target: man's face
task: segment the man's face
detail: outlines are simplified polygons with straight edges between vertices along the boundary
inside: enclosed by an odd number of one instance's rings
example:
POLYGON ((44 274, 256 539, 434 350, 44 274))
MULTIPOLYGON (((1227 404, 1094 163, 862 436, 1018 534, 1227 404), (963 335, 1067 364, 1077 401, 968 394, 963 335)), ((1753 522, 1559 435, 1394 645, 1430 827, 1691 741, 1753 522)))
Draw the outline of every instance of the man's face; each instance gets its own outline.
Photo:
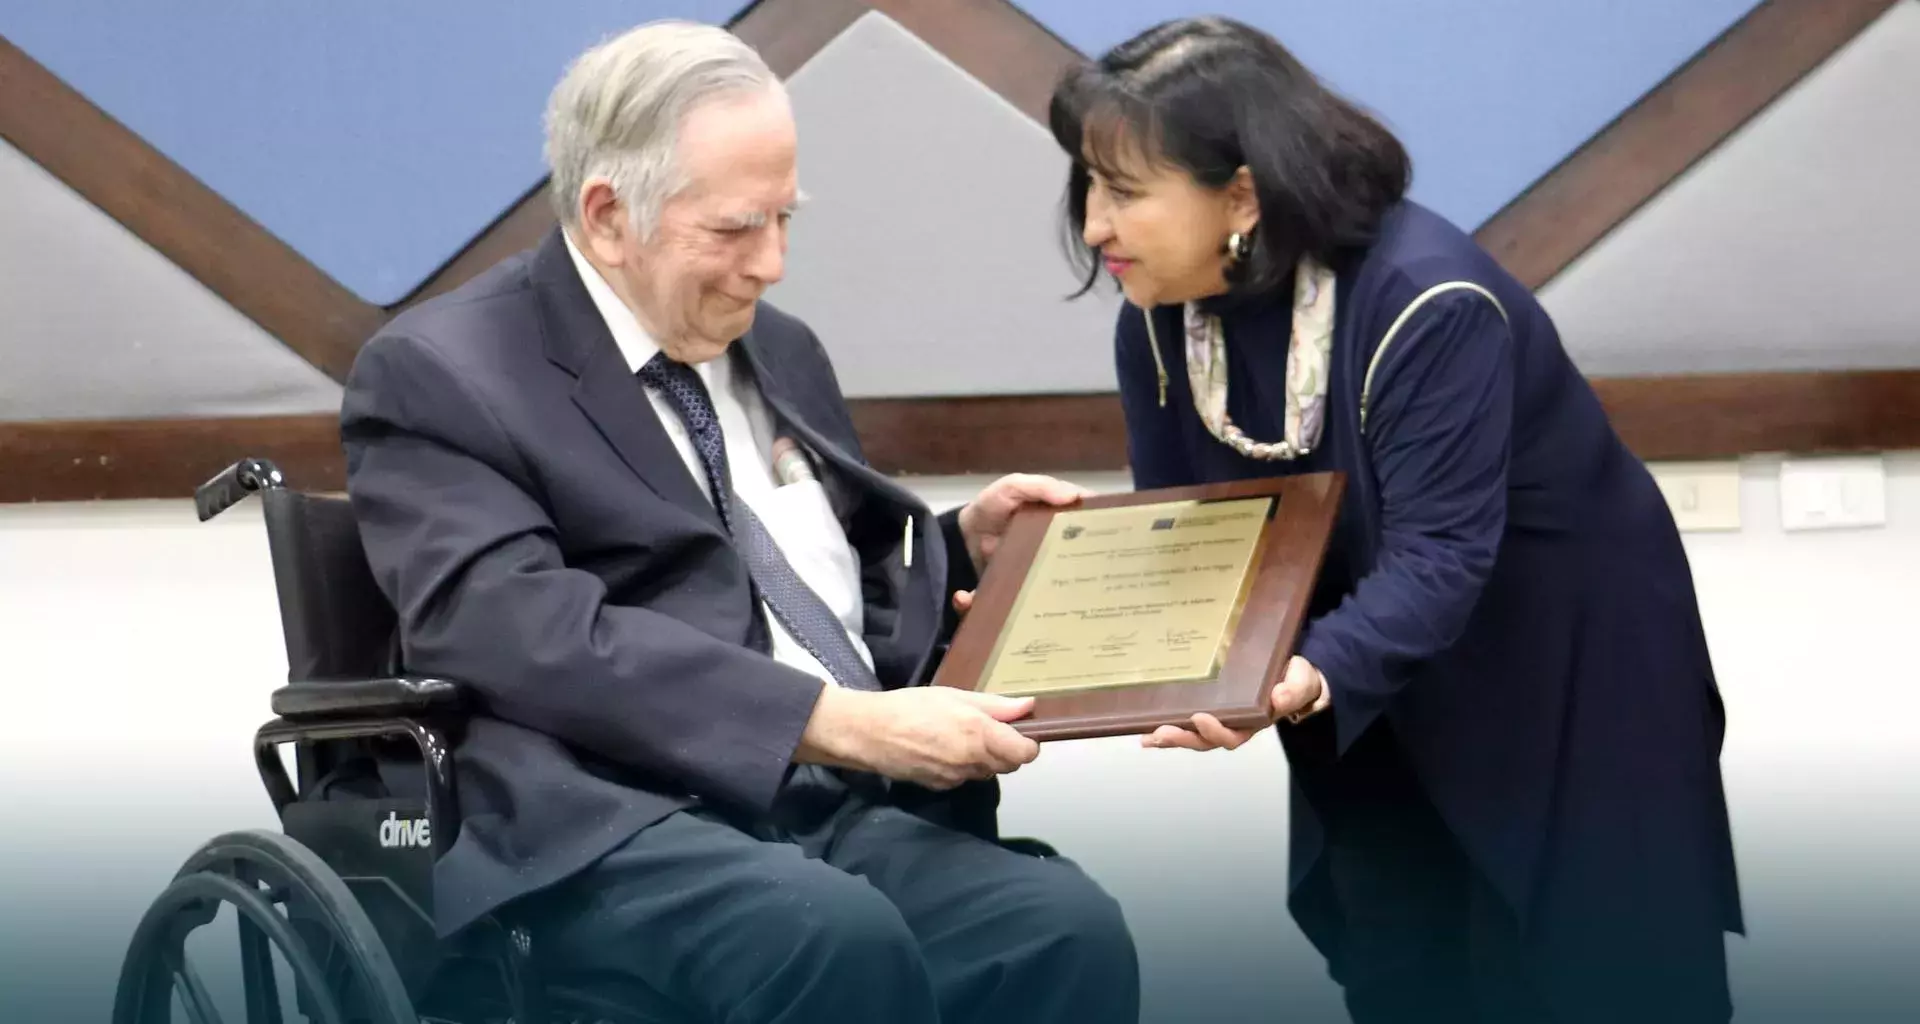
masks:
POLYGON ((691 364, 714 359, 751 326, 757 300, 783 276, 789 217, 797 198, 797 135, 788 101, 780 89, 719 98, 697 106, 685 119, 678 142, 679 168, 686 186, 664 204, 653 236, 642 241, 632 229, 626 205, 613 199, 603 183, 588 184, 583 217, 590 246, 647 332, 673 360, 691 364), (607 194, 595 201, 595 188, 607 194))

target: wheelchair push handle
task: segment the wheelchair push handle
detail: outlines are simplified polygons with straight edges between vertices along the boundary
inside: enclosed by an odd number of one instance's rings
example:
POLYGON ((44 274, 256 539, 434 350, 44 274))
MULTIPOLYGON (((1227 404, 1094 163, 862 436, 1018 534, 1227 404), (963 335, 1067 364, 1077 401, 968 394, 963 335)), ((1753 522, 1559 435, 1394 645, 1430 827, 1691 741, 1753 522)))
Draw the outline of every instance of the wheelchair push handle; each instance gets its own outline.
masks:
POLYGON ((285 486, 285 476, 269 459, 247 458, 235 463, 197 488, 195 495, 195 503, 199 521, 205 522, 243 500, 251 493, 261 490, 280 489, 285 486))

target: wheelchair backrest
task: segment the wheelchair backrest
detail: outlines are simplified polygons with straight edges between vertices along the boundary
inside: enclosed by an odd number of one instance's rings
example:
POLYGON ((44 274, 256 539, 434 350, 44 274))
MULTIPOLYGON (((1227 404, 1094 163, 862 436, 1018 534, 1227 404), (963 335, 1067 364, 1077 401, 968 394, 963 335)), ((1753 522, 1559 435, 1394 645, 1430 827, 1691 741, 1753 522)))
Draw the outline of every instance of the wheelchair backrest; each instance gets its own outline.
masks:
POLYGON ((284 633, 290 681, 375 678, 395 674, 395 614, 371 576, 349 501, 344 498, 275 488, 260 492, 284 633))

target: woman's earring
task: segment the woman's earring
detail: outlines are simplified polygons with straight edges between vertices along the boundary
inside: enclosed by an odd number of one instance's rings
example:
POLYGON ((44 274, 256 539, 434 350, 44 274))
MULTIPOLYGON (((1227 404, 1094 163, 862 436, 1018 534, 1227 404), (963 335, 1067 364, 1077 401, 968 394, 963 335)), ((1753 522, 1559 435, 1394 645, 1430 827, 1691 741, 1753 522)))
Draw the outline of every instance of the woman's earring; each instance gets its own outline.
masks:
POLYGON ((1227 243, 1227 252, 1230 260, 1235 263, 1243 261, 1250 254, 1250 244, 1247 236, 1240 232, 1233 232, 1229 237, 1227 243))

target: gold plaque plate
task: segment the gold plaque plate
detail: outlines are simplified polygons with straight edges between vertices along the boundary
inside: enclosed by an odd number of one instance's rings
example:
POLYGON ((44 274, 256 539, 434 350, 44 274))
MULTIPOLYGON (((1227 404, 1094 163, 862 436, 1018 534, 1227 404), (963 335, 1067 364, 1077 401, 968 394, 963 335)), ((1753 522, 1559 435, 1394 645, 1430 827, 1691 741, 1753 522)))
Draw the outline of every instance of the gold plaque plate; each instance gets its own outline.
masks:
POLYGON ((1065 512, 1055 515, 995 650, 980 690, 1011 696, 1025 696, 1092 688, 1209 680, 1215 676, 1240 615, 1273 499, 1259 497, 1221 502, 1185 501, 1065 512))

